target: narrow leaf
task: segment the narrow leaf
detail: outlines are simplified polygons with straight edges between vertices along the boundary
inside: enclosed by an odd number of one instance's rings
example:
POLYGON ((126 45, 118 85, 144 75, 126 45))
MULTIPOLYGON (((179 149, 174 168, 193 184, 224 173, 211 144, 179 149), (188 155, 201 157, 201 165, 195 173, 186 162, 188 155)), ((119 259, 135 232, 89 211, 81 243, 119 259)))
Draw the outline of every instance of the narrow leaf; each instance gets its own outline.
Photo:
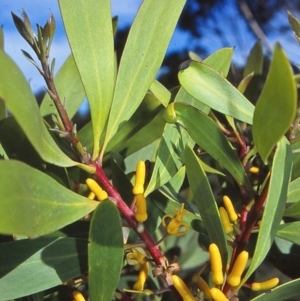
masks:
POLYGON ((105 136, 104 148, 118 130, 120 124, 124 121, 129 119, 139 105, 154 79, 160 67, 167 49, 170 40, 186 0, 175 0, 171 2, 158 0, 146 0, 143 1, 130 30, 120 64, 116 84, 114 97, 112 107, 109 118, 106 137, 105 136))
POLYGON ((75 4, 67 0, 59 0, 59 4, 64 24, 69 42, 85 91, 90 106, 91 116, 93 126, 94 140, 93 159, 97 158, 99 151, 99 145, 100 137, 108 117, 109 112, 113 95, 115 70, 114 61, 114 47, 110 0, 101 0, 103 1, 93 0, 88 1, 82 0, 78 0, 75 4))
POLYGON ((296 18, 288 11, 288 17, 289 23, 294 33, 295 37, 299 44, 300 42, 300 23, 298 19, 296 18))
POLYGON ((47 234, 59 229, 81 218, 93 210, 94 210, 98 203, 87 199, 67 189, 45 174, 21 162, 11 160, 9 161, 0 161, 0 189, 2 196, 0 203, 1 210, 0 213, 0 233, 5 234, 22 234, 32 238, 47 234))
POLYGON ((149 89, 161 103, 164 107, 166 107, 170 101, 171 97, 171 95, 170 91, 159 82, 160 81, 154 80, 151 85, 149 89))
POLYGON ((227 249, 227 243, 216 202, 208 180, 204 171, 198 159, 192 149, 187 146, 185 150, 185 154, 186 168, 188 179, 193 196, 193 201, 197 206, 199 210, 201 217, 209 236, 211 243, 216 243, 219 247, 222 259, 223 268, 224 272, 226 267, 228 254, 227 249))
POLYGON ((23 297, 59 285, 63 282, 83 274, 87 271, 87 240, 67 237, 63 238, 44 237, 33 240, 25 239, 13 242, 5 243, 0 244, 0 259, 1 263, 0 268, 0 301, 8 300, 23 297))
MULTIPOLYGON (((69 118, 72 118, 79 108, 85 96, 85 94, 80 77, 72 53, 66 60, 63 65, 58 72, 54 79, 58 93, 63 101, 64 100, 66 110, 68 114, 69 118)), ((57 116, 57 111, 48 93, 47 93, 44 98, 40 107, 41 115, 44 116, 51 114, 56 114, 57 116)))
POLYGON ((292 154, 290 146, 288 142, 285 138, 282 138, 277 146, 272 167, 268 194, 266 200, 266 205, 265 205, 261 224, 253 257, 250 265, 240 285, 241 286, 258 267, 264 259, 270 249, 274 239, 284 212, 286 197, 287 199, 288 186, 290 179, 292 164, 292 154))
POLYGON ((243 77, 245 77, 252 73, 256 75, 258 75, 262 73, 263 65, 263 59, 264 59, 263 55, 262 42, 259 40, 253 47, 250 52, 246 65, 243 72, 243 77))
POLYGON ((0 98, 4 100, 8 110, 12 113, 39 155, 47 162, 60 166, 69 167, 67 166, 83 165, 69 159, 59 148, 54 141, 47 130, 43 120, 41 117, 37 103, 35 98, 31 91, 30 86, 18 67, 4 52, 0 50, 0 98))
POLYGON ((95 211, 92 219, 89 238, 90 242, 88 249, 89 269, 89 295, 91 301, 104 301, 111 300, 118 284, 123 261, 123 237, 120 216, 114 203, 108 200, 100 203, 100 204, 95 211))
POLYGON ((253 119, 253 138, 255 146, 263 161, 266 162, 269 155, 276 144, 284 134, 288 131, 295 116, 297 103, 297 90, 290 64, 286 56, 280 46, 276 44, 274 49, 274 53, 269 72, 261 94, 257 102, 253 119))
POLYGON ((183 88, 196 99, 202 102, 213 109, 224 114, 231 116, 236 119, 252 124, 252 119, 254 107, 238 90, 234 87, 219 73, 207 65, 203 63, 191 61, 188 67, 180 71, 178 75, 179 81, 183 88))

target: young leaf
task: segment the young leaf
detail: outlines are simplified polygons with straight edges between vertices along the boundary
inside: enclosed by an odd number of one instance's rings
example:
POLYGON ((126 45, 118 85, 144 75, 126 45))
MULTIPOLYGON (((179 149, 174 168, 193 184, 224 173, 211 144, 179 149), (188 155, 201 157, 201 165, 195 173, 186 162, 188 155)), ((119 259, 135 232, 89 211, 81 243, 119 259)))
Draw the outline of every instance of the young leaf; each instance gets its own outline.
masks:
POLYGON ((245 67, 243 73, 243 77, 245 77, 249 75, 249 74, 253 72, 256 76, 257 75, 262 73, 263 65, 263 59, 264 59, 263 55, 262 42, 259 40, 252 48, 245 67))
POLYGON ((254 106, 234 87, 219 73, 207 65, 203 63, 191 61, 188 67, 180 71, 178 75, 179 81, 183 88, 191 95, 198 100, 215 110, 224 114, 231 116, 236 119, 252 124, 252 118, 254 110, 254 106))
POLYGON ((89 295, 91 301, 104 301, 111 300, 118 284, 123 260, 123 239, 121 222, 118 210, 113 202, 109 200, 107 200, 100 203, 94 213, 91 223, 89 238, 90 243, 88 249, 89 271, 89 295))
POLYGON ((99 152, 99 145, 100 137, 108 117, 109 112, 113 95, 115 70, 114 61, 114 47, 113 32, 110 0, 101 0, 103 1, 93 0, 88 1, 82 0, 78 0, 75 6, 72 2, 65 0, 59 0, 59 4, 64 24, 69 42, 85 91, 90 107, 94 137, 93 141, 94 145, 92 159, 97 159, 99 152))
POLYGON ((286 138, 284 137, 278 142, 273 162, 268 193, 266 200, 261 224, 253 257, 250 265, 240 285, 241 286, 258 267, 264 259, 270 249, 272 244, 284 212, 291 172, 292 166, 292 154, 290 146, 286 138))
POLYGON ((207 152, 225 168, 228 170, 233 177, 238 183, 244 185, 249 191, 253 191, 251 185, 243 167, 236 153, 224 135, 211 118, 197 110, 193 107, 183 103, 175 103, 174 106, 175 113, 178 123, 184 127, 196 143, 207 152))
POLYGON ((63 238, 47 237, 44 237, 32 240, 26 239, 13 242, 5 243, 0 244, 0 260, 2 264, 0 266, 0 301, 14 299, 18 298, 51 288, 80 275, 87 271, 87 240, 68 237, 63 238), (39 277, 36 275, 42 275, 39 277))
POLYGON ((222 259, 223 269, 224 272, 226 267, 228 254, 227 249, 227 243, 221 220, 216 202, 208 180, 204 171, 198 159, 192 149, 187 146, 185 150, 185 155, 186 167, 188 179, 193 196, 193 201, 197 206, 199 210, 202 220, 209 235, 211 243, 216 243, 219 247, 222 259))
POLYGON ((64 167, 75 166, 83 166, 85 165, 73 161, 69 158, 61 151, 52 138, 47 130, 43 120, 41 117, 37 103, 28 83, 18 67, 10 58, 10 57, 0 50, 0 98, 3 99, 8 109, 14 116, 28 138, 42 159, 49 163, 64 167))
POLYGON ((52 232, 81 218, 93 210, 99 202, 91 201, 67 189, 45 174, 21 162, 11 160, 9 161, 0 161, 0 189, 2 196, 0 203, 1 208, 0 215, 0 232, 3 234, 22 234, 32 238, 38 237, 52 232))
POLYGON ((297 90, 290 64, 279 44, 275 44, 273 57, 268 75, 261 94, 257 102, 253 118, 253 138, 255 146, 263 161, 266 162, 269 155, 276 144, 287 131, 288 131, 295 116, 297 103, 297 90))
POLYGON ((171 3, 168 1, 152 0, 143 1, 130 30, 120 63, 116 84, 112 108, 110 113, 104 145, 104 148, 118 130, 120 124, 129 119, 139 105, 153 81, 162 62, 168 45, 175 28, 177 22, 186 0, 175 0, 171 3))
MULTIPOLYGON (((63 65, 60 69, 55 77, 55 82, 57 91, 60 96, 65 102, 65 107, 68 114, 69 118, 72 118, 77 111, 81 104, 85 96, 85 94, 79 74, 72 53, 66 60, 63 65)), ((43 100, 40 107, 41 116, 45 116, 51 114, 57 115, 57 112, 52 100, 47 92, 43 100)))

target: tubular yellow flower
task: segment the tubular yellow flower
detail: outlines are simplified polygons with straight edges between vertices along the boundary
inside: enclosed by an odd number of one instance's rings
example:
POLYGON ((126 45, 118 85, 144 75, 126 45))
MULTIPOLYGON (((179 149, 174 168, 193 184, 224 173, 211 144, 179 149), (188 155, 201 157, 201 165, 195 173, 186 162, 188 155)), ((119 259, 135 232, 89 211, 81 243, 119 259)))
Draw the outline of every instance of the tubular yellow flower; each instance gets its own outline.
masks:
POLYGON ((238 256, 234 264, 231 272, 228 276, 227 278, 227 282, 233 287, 235 287, 239 285, 241 281, 241 276, 244 271, 245 268, 247 263, 249 254, 248 253, 247 251, 242 251, 238 256))
POLYGON ((99 201, 102 201, 108 198, 108 194, 100 187, 96 181, 90 178, 88 178, 87 180, 86 178, 86 183, 89 188, 96 196, 99 201))
POLYGON ((85 299, 82 294, 78 291, 77 290, 73 292, 73 296, 75 301, 85 301, 85 299))
POLYGON ((223 196, 223 201, 224 205, 229 217, 229 220, 233 222, 236 222, 238 218, 238 215, 236 213, 231 200, 228 196, 224 195, 226 196, 223 196))
POLYGON ((279 281, 279 278, 273 278, 271 279, 260 283, 256 282, 255 282, 251 284, 251 288, 253 291, 268 290, 273 288, 278 285, 279 281))
POLYGON ((144 285, 146 281, 148 274, 148 262, 146 262, 142 267, 139 273, 139 274, 138 278, 136 282, 133 286, 133 290, 139 291, 143 291, 144 287, 144 285))
POLYGON ((173 282, 174 286, 181 296, 183 300, 184 301, 195 301, 195 299, 191 292, 183 281, 180 277, 176 275, 172 275, 173 282))
POLYGON ((146 166, 144 161, 139 161, 136 167, 136 171, 135 184, 132 191, 134 195, 141 194, 145 193, 144 192, 144 186, 146 174, 146 166))
POLYGON ((142 222, 146 221, 148 217, 147 213, 147 209, 146 200, 143 194, 137 194, 136 197, 136 209, 135 218, 138 222, 142 222))
POLYGON ((211 265, 212 277, 212 282, 216 285, 222 285, 224 280, 222 269, 222 262, 220 252, 218 247, 216 244, 212 243, 209 247, 209 252, 211 265))
POLYGON ((259 168, 254 166, 253 166, 249 168, 249 172, 254 174, 258 174, 259 172, 259 168))
POLYGON ((187 223, 181 221, 184 214, 184 204, 182 204, 181 208, 177 213, 175 216, 169 215, 164 215, 162 219, 162 224, 164 228, 165 228, 168 234, 177 236, 178 237, 182 236, 182 235, 186 234, 189 229, 189 227, 187 223), (166 223, 166 219, 169 218, 171 219, 169 223, 167 225, 166 223), (181 228, 182 230, 182 231, 180 230, 181 228))
POLYGON ((204 279, 200 276, 198 277, 198 281, 196 282, 199 289, 204 293, 205 297, 205 298, 210 299, 212 299, 212 294, 211 296, 210 288, 204 279))
POLYGON ((94 200, 96 196, 94 192, 91 191, 87 197, 89 199, 94 200))
POLYGON ((222 222, 225 233, 228 233, 226 234, 233 232, 233 227, 231 223, 230 222, 228 214, 225 208, 224 207, 220 207, 219 210, 221 221, 222 222))
POLYGON ((223 292, 217 288, 211 288, 210 291, 212 298, 215 301, 229 301, 229 299, 225 296, 223 292))

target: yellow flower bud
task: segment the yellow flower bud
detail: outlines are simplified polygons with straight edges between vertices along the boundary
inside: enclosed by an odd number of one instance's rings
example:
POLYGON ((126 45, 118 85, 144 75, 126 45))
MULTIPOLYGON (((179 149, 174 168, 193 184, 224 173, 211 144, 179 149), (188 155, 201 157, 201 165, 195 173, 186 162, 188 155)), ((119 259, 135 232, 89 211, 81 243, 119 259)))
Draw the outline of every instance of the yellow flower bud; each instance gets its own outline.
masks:
POLYGON ((146 174, 146 166, 144 161, 139 161, 136 167, 136 171, 135 184, 132 191, 134 195, 141 194, 145 193, 144 192, 144 186, 146 174))
POLYGON ((221 255, 218 247, 216 244, 212 243, 209 247, 209 252, 211 265, 212 277, 212 282, 216 285, 222 285, 224 280, 222 268, 222 264, 221 255))
POLYGON ((235 222, 237 221, 238 217, 238 215, 236 213, 230 198, 229 197, 225 195, 224 197, 223 195, 223 201, 224 205, 229 217, 230 221, 235 222))
POLYGON ((205 298, 210 299, 212 299, 212 294, 211 296, 210 288, 204 279, 200 276, 198 277, 198 281, 196 282, 199 289, 204 293, 205 297, 205 298))
POLYGON ((91 191, 87 197, 88 199, 93 200, 94 200, 96 196, 94 192, 91 191))
POLYGON ((251 288, 253 291, 268 290, 273 288, 278 285, 279 281, 279 279, 277 278, 273 278, 271 279, 260 283, 256 282, 252 283, 251 288))
POLYGON ((259 169, 258 167, 253 166, 249 168, 249 172, 254 174, 258 174, 260 170, 259 169))
POLYGON ((82 294, 78 291, 77 290, 73 292, 73 296, 75 301, 85 301, 85 299, 82 294))
POLYGON ((143 194, 137 194, 136 197, 136 209, 135 218, 138 222, 142 222, 146 221, 148 217, 147 213, 147 209, 146 200, 143 194))
POLYGON ((238 256, 234 264, 231 272, 228 276, 227 278, 227 282, 233 287, 235 287, 239 285, 241 281, 241 279, 242 273, 243 273, 247 263, 249 254, 248 253, 247 251, 242 251, 238 256))
POLYGON ((225 233, 228 233, 226 234, 233 232, 233 227, 231 223, 230 222, 228 214, 225 208, 224 207, 220 207, 219 210, 221 221, 222 222, 225 233))
POLYGON ((176 275, 172 275, 173 282, 174 286, 181 296, 183 300, 184 301, 195 301, 195 299, 191 292, 183 281, 180 277, 176 275))
POLYGON ((138 279, 137 280, 135 284, 133 285, 133 289, 137 291, 143 291, 144 287, 144 285, 146 281, 148 274, 148 262, 146 262, 142 267, 139 273, 138 279))
POLYGON ((102 189, 96 181, 90 178, 88 178, 87 180, 86 178, 86 183, 90 190, 94 193, 99 201, 102 201, 108 198, 108 194, 102 189))
POLYGON ((211 288, 210 291, 212 298, 215 301, 229 301, 229 299, 225 296, 223 292, 217 288, 211 288))

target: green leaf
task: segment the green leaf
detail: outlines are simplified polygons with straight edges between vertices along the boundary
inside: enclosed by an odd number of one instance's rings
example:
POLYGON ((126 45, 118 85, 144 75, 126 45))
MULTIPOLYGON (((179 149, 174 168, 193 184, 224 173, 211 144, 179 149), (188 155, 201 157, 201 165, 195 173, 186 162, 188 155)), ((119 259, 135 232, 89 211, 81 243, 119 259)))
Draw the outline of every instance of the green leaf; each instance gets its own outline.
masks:
POLYGON ((277 287, 271 290, 269 290, 265 293, 251 300, 254 301, 268 301, 281 300, 279 301, 289 300, 294 297, 297 299, 299 297, 300 293, 300 279, 296 279, 288 282, 277 287))
POLYGON ((234 49, 235 48, 229 47, 231 48, 224 48, 220 49, 213 53, 202 62, 204 63, 212 68, 216 71, 220 73, 223 77, 227 77, 228 73, 230 69, 232 57, 234 49))
POLYGON ((155 0, 147 0, 143 1, 130 30, 122 56, 117 77, 114 97, 108 123, 107 131, 104 144, 104 148, 118 130, 119 126, 125 121, 129 119, 139 105, 154 79, 162 62, 179 17, 186 0, 175 0, 171 3, 167 1, 155 0))
POLYGON ((288 17, 289 23, 294 33, 295 37, 299 44, 300 42, 300 23, 298 19, 296 18, 288 11, 288 17))
POLYGON ((185 156, 187 176, 193 196, 193 201, 197 206, 199 210, 201 218, 210 237, 211 243, 216 243, 218 246, 221 254, 223 267, 224 272, 226 267, 228 254, 227 247, 227 242, 225 234, 222 223, 220 217, 218 207, 212 192, 209 182, 205 173, 197 157, 191 148, 187 146, 185 150, 185 156))
POLYGON ((63 238, 44 237, 33 240, 24 239, 18 241, 0 244, 0 259, 1 263, 0 268, 0 301, 18 298, 37 292, 42 291, 61 284, 63 282, 83 274, 87 271, 87 240, 72 238, 63 238))
POLYGON ((215 110, 222 113, 233 117, 236 119, 252 124, 252 118, 254 110, 254 106, 234 87, 219 73, 204 63, 196 62, 192 61, 187 68, 181 70, 178 75, 179 81, 183 88, 193 97, 215 110))
POLYGON ((91 201, 67 189, 45 174, 18 161, 9 160, 11 161, 0 161, 0 189, 2 196, 0 203, 1 210, 0 213, 0 232, 4 234, 22 234, 27 236, 33 238, 50 233, 81 218, 93 210, 99 202, 91 201))
POLYGON ((170 91, 159 82, 160 81, 154 80, 151 85, 149 89, 161 103, 164 107, 166 107, 170 101, 171 97, 171 95, 170 91))
POLYGON ((48 131, 41 116, 36 100, 27 81, 16 64, 2 51, 0 49, 0 64, 2 72, 0 70, 0 96, 4 101, 8 109, 14 116, 35 149, 42 158, 45 161, 56 165, 66 167, 78 165, 79 166, 84 167, 84 165, 73 161, 64 154, 55 143, 48 131))
POLYGON ((287 203, 294 203, 300 201, 300 178, 298 178, 296 179, 290 183, 288 192, 288 196, 287 203))
POLYGON ((260 40, 258 41, 257 41, 251 50, 245 67, 243 73, 243 77, 245 77, 252 73, 256 75, 262 74, 263 66, 263 61, 264 59, 262 46, 262 42, 260 40))
POLYGON ((65 0, 59 0, 59 5, 70 46, 81 78, 90 107, 94 137, 93 141, 94 145, 92 159, 97 159, 99 152, 99 141, 108 117, 112 99, 115 80, 114 43, 110 0, 101 0, 103 1, 93 0, 88 1, 82 0, 78 0, 75 6, 72 2, 65 0))
POLYGON ((284 224, 279 225, 278 232, 277 230, 276 236, 288 241, 289 241, 295 244, 300 245, 300 235, 299 237, 300 229, 300 222, 294 222, 290 223, 284 224))
POLYGON ((270 249, 274 239, 284 212, 291 172, 292 166, 292 154, 290 146, 286 138, 284 136, 279 142, 276 150, 272 167, 268 193, 266 200, 261 224, 254 253, 249 267, 240 285, 241 287, 249 277, 259 266, 266 256, 270 249))
POLYGON ((88 249, 89 271, 89 295, 91 301, 104 301, 111 300, 118 284, 123 261, 123 239, 121 222, 118 210, 113 202, 109 200, 101 202, 95 211, 92 219, 89 238, 90 243, 88 249))
MULTIPOLYGON (((65 107, 68 114, 69 118, 73 117, 79 108, 85 96, 85 92, 84 91, 79 73, 72 54, 71 54, 64 63, 58 72, 54 79, 57 91, 61 98, 61 99, 65 101, 65 107)), ((57 111, 54 105, 53 101, 47 92, 44 98, 40 107, 41 115, 44 116, 51 114, 57 115, 57 111)))
POLYGON ((176 125, 170 124, 166 124, 163 135, 161 139, 153 171, 150 180, 144 193, 146 196, 169 181, 177 172, 184 163, 182 154, 185 146, 188 141, 188 136, 185 131, 181 129, 176 125))
POLYGON ((193 140, 223 166, 224 168, 228 170, 233 177, 238 183, 244 185, 249 191, 253 191, 251 185, 240 160, 225 136, 211 118, 192 107, 183 103, 175 103, 174 106, 177 122, 187 130, 193 140))
POLYGON ((285 55, 279 44, 275 44, 273 57, 267 78, 261 94, 257 102, 253 118, 253 138, 255 146, 263 161, 266 162, 269 155, 276 144, 280 139, 289 129, 295 116, 297 103, 297 90, 295 82, 293 78, 293 72, 287 57, 285 55))

